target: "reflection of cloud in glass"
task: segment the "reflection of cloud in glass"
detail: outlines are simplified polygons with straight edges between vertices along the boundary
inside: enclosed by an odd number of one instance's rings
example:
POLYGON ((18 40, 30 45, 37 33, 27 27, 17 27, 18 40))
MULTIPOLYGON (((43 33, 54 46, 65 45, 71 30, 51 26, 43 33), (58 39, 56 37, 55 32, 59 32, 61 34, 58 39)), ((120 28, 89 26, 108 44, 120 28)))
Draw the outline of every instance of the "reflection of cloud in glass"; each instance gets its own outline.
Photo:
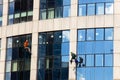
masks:
POLYGON ((108 40, 112 40, 112 36, 108 36, 107 39, 108 40))
POLYGON ((96 33, 96 36, 100 35, 98 34, 100 33, 96 33))
POLYGON ((110 4, 106 5, 106 13, 113 13, 113 4, 108 3, 110 4))
POLYGON ((69 31, 63 31, 63 40, 65 41, 69 41, 69 31))

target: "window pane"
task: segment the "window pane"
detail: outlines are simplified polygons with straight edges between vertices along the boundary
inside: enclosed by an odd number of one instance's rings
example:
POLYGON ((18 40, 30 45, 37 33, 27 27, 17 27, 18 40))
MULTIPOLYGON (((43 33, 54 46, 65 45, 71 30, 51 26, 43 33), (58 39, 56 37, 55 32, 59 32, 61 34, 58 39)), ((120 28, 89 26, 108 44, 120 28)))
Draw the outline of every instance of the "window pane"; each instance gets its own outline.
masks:
POLYGON ((63 5, 70 5, 70 0, 63 0, 63 5))
POLYGON ((38 69, 44 69, 45 67, 45 62, 44 58, 40 59, 39 58, 38 65, 38 69))
POLYGON ((8 38, 7 44, 7 48, 12 48, 12 38, 8 38))
POLYGON ((94 54, 94 48, 95 50, 94 43, 95 42, 89 41, 87 42, 86 42, 84 50, 85 52, 85 54, 94 54))
POLYGON ((6 60, 11 60, 12 58, 12 49, 10 48, 11 49, 7 49, 6 60))
POLYGON ((113 67, 105 67, 105 71, 104 74, 105 74, 104 77, 105 75, 104 80, 113 80, 113 67))
POLYGON ((106 3, 105 9, 105 13, 108 14, 113 14, 113 3, 106 3))
POLYGON ((70 16, 70 6, 64 6, 63 9, 63 17, 67 17, 70 16))
POLYGON ((96 40, 104 40, 104 29, 96 29, 96 40))
POLYGON ((56 8, 55 9, 55 18, 61 18, 63 14, 63 10, 62 7, 58 7, 56 8))
POLYGON ((38 78, 37 76, 38 79, 36 80, 45 80, 45 70, 43 69, 39 69, 38 72, 38 78))
POLYGON ((96 55, 95 60, 96 61, 95 64, 97 66, 103 66, 103 55, 96 55))
POLYGON ((13 73, 15 71, 17 71, 17 61, 12 61, 12 69, 13 73))
POLYGON ((102 67, 98 67, 96 68, 95 69, 95 74, 94 77, 95 75, 95 80, 104 80, 104 68, 102 67))
POLYGON ((69 65, 69 56, 62 56, 62 65, 61 66, 65 68, 66 66, 66 69, 69 65))
POLYGON ((5 75, 5 80, 11 80, 11 73, 9 72, 8 71, 5 75))
MULTIPOLYGON (((77 50, 78 54, 86 54, 86 50, 84 49, 86 49, 85 45, 86 47, 86 42, 78 42, 78 46, 77 44, 78 48, 77 46, 78 49, 77 50)), ((90 44, 90 46, 91 46, 91 45, 90 44)))
POLYGON ((78 30, 78 41, 85 41, 85 36, 86 38, 85 33, 86 35, 85 31, 87 30, 78 30))
POLYGON ((9 14, 14 14, 14 2, 10 2, 9 5, 9 14))
POLYGON ((53 62, 54 68, 60 68, 61 64, 61 58, 59 57, 55 57, 53 62))
POLYGON ((6 72, 11 72, 11 61, 7 61, 6 64, 6 72))
POLYGON ((95 4, 88 4, 87 7, 87 15, 95 15, 95 4))
POLYGON ((0 18, 2 16, 3 12, 3 5, 0 5, 0 18))
POLYGON ((96 14, 100 15, 98 14, 104 14, 104 3, 97 3, 96 6, 96 14))
POLYGON ((60 80, 60 74, 61 76, 60 71, 60 69, 54 69, 53 72, 53 79, 51 80, 60 80))
POLYGON ((52 9, 48 9, 48 19, 54 18, 54 9, 50 8, 52 9))
POLYGON ((79 4, 88 3, 94 3, 107 2, 114 2, 114 0, 79 0, 79 4))
POLYGON ((79 11, 78 15, 81 16, 86 16, 86 5, 79 5, 79 11))
POLYGON ((105 41, 105 53, 113 53, 113 41, 105 41))
POLYGON ((105 55, 105 66, 113 66, 113 55, 109 54, 111 55, 105 55))
POLYGON ((62 31, 56 31, 58 32, 54 32, 54 43, 61 43, 62 41, 62 31))
POLYGON ((94 43, 95 47, 93 48, 96 54, 105 53, 105 49, 106 49, 104 45, 105 44, 104 41, 96 41, 96 43, 94 43))
POLYGON ((86 80, 85 77, 86 72, 85 74, 85 68, 77 68, 77 80, 86 80))
POLYGON ((69 43, 62 43, 61 54, 62 55, 69 55, 69 43))
POLYGON ((105 29, 105 40, 113 40, 113 29, 111 28, 107 28, 109 29, 105 29))
POLYGON ((39 44, 46 44, 46 33, 40 33, 39 36, 39 44))
POLYGON ((68 31, 62 31, 62 42, 69 42, 70 40, 70 32, 68 31))
POLYGON ((94 66, 94 55, 86 55, 86 66, 94 66))
POLYGON ((40 13, 40 19, 44 20, 45 18, 46 20, 46 10, 41 10, 40 13))
POLYGON ((87 40, 94 40, 94 29, 87 29, 87 40))
POLYGON ((53 44, 53 52, 54 56, 61 55, 61 46, 63 45, 59 44, 53 44))

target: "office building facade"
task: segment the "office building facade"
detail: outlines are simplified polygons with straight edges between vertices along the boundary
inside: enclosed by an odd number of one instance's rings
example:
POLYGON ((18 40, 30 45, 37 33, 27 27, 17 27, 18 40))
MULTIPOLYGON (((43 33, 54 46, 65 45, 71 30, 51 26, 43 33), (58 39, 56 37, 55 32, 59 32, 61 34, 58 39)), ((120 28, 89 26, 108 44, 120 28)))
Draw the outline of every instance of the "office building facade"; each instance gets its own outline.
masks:
POLYGON ((119 36, 120 28, 120 0, 0 0, 0 80, 120 80, 120 40, 120 34, 119 36), (76 62, 70 63, 71 56, 70 52, 76 53, 77 59, 79 62, 81 57, 82 61, 79 65, 74 64, 76 62))

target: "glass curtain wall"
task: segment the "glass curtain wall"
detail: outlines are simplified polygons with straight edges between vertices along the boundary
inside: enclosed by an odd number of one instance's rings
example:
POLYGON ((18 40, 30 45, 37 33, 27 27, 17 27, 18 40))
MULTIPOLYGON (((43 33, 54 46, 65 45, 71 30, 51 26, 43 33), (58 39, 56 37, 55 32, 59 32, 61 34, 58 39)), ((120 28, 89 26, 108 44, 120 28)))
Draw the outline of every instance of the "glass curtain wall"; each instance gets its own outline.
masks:
POLYGON ((32 45, 31 41, 32 43, 31 39, 32 39, 31 37, 33 36, 29 35, 21 35, 23 36, 9 37, 7 39, 7 48, 6 52, 7 50, 6 55, 6 63, 5 76, 5 80, 30 80, 30 70, 31 56, 31 52, 29 52, 25 46, 24 48, 25 44, 25 41, 28 40, 28 47, 30 50, 31 51, 31 43, 32 45))
POLYGON ((38 52, 38 67, 37 80, 68 80, 68 78, 69 70, 68 72, 69 66, 69 31, 67 30, 65 31, 61 31, 49 32, 45 32, 39 33, 39 37, 38 52))
POLYGON ((69 17, 70 15, 70 8, 71 0, 40 0, 40 19, 42 20, 47 19, 60 18, 65 17, 69 17))
POLYGON ((33 13, 33 0, 9 0, 8 11, 8 25, 11 24, 19 23, 23 22, 32 21, 33 13))
POLYGON ((76 75, 77 79, 75 80, 113 80, 113 28, 95 28, 93 29, 80 29, 78 30, 77 49, 78 59, 81 58, 83 59, 83 62, 79 65, 81 66, 77 66, 77 70, 76 75))
POLYGON ((78 16, 86 16, 99 15, 113 14, 113 5, 114 1, 112 0, 79 0, 78 3, 78 16))

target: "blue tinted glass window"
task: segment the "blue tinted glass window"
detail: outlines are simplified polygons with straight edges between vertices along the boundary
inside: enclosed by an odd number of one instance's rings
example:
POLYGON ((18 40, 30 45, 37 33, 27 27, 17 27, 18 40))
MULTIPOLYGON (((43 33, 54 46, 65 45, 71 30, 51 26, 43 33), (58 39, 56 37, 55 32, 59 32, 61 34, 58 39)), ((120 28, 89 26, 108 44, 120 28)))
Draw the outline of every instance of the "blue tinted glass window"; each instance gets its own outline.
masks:
MULTIPOLYGON (((92 77, 91 72, 91 68, 86 68, 85 71, 86 71, 85 76, 85 80, 92 80, 91 77, 92 77)), ((93 69, 93 71, 94 71, 94 70, 93 69)))
POLYGON ((9 60, 13 59, 12 58, 12 49, 10 48, 8 49, 7 50, 6 59, 9 60))
POLYGON ((77 68, 77 80, 82 80, 80 79, 85 80, 85 76, 86 72, 85 74, 85 68, 77 68))
POLYGON ((113 53, 113 41, 105 41, 104 45, 105 43, 105 53, 113 53))
POLYGON ((86 66, 94 66, 94 55, 87 55, 86 58, 86 66))
POLYGON ((105 14, 113 14, 113 3, 106 3, 105 8, 105 14))
POLYGON ((96 6, 96 14, 100 15, 98 14, 104 14, 104 3, 97 3, 96 6))
POLYGON ((63 5, 70 5, 70 0, 63 0, 63 5))
POLYGON ((79 11, 78 15, 81 16, 86 16, 86 12, 87 14, 86 9, 86 4, 84 5, 79 5, 79 11))
POLYGON ((78 30, 78 41, 85 41, 85 36, 86 38, 85 33, 86 35, 86 30, 78 30))
POLYGON ((9 5, 9 14, 14 14, 14 2, 10 2, 9 5))
POLYGON ((107 55, 105 55, 105 66, 112 66, 113 64, 113 55, 111 54, 107 55))
POLYGON ((99 53, 97 54, 104 53, 105 53, 105 49, 106 49, 104 45, 105 44, 104 41, 95 41, 97 42, 93 45, 95 45, 94 50, 95 50, 95 54, 96 54, 99 53))
POLYGON ((83 60, 83 62, 77 67, 85 67, 86 65, 86 59, 85 55, 79 55, 78 60, 79 62, 81 57, 83 60))
POLYGON ((56 31, 58 32, 54 32, 54 43, 61 43, 62 41, 62 32, 60 31, 56 31))
POLYGON ((105 29, 105 40, 113 40, 113 29, 111 28, 107 28, 109 29, 105 29))
POLYGON ((79 0, 79 4, 86 3, 92 3, 105 2, 114 2, 114 0, 79 0))
POLYGON ((104 29, 96 29, 96 40, 104 40, 104 29))
POLYGON ((70 32, 68 31, 62 31, 62 42, 69 42, 70 40, 70 32))
POLYGON ((98 66, 103 66, 103 55, 96 55, 95 58, 95 65, 98 66))
POLYGON ((64 67, 68 67, 69 65, 69 56, 62 56, 62 62, 61 66, 64 67))
POLYGON ((104 74, 104 80, 113 80, 113 67, 105 67, 104 74))
POLYGON ((93 15, 95 15, 95 4, 88 4, 87 7, 87 14, 88 16, 93 15))
POLYGON ((86 45, 84 49, 86 52, 86 54, 94 54, 95 47, 94 46, 94 42, 93 41, 90 41, 86 42, 85 46, 86 45))
POLYGON ((85 54, 86 52, 85 53, 86 49, 85 51, 86 42, 78 42, 77 49, 78 54, 85 54))
POLYGON ((3 5, 0 5, 0 16, 2 16, 3 12, 3 5))
POLYGON ((68 55, 69 53, 69 43, 62 43, 61 53, 63 53, 60 55, 68 55))
POLYGON ((5 75, 5 80, 11 80, 11 72, 7 72, 5 75))
POLYGON ((87 40, 94 40, 94 29, 87 29, 87 40))
POLYGON ((70 16, 70 6, 64 6, 63 9, 63 17, 67 17, 70 16))
POLYGON ((96 68, 95 69, 95 73, 94 77, 95 75, 95 80, 104 80, 104 68, 100 67, 101 68, 98 67, 96 68))

